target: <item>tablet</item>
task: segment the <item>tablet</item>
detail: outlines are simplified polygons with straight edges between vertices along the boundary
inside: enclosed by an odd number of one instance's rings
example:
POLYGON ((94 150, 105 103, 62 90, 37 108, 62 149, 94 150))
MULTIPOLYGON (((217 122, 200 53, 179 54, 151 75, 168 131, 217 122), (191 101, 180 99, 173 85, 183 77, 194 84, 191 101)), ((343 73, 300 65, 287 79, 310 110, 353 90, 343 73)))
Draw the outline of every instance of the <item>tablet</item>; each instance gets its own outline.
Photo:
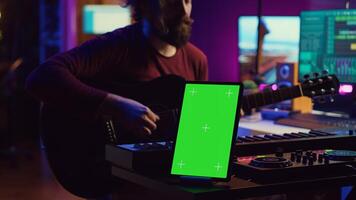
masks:
POLYGON ((171 170, 171 174, 186 177, 194 177, 212 180, 222 180, 226 181, 230 179, 232 162, 232 152, 237 132, 240 111, 240 105, 243 89, 241 83, 224 83, 202 82, 186 82, 181 107, 179 119, 177 136, 174 145, 174 150, 171 170))

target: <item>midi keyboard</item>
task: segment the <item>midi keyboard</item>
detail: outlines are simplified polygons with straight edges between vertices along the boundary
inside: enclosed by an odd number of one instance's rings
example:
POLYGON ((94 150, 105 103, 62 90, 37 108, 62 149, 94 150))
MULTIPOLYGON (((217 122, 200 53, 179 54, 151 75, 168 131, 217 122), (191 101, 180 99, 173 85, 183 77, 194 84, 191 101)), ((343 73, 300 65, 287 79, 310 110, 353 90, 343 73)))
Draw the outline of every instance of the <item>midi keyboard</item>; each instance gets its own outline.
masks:
POLYGON ((332 149, 343 149, 356 150, 356 130, 351 130, 336 128, 330 128, 323 130, 312 130, 308 132, 287 133, 283 134, 267 134, 261 135, 239 136, 237 137, 237 141, 235 147, 235 153, 237 157, 243 156, 256 155, 280 152, 289 152, 294 151, 299 149, 303 150, 332 149))
MULTIPOLYGON (((235 145, 234 152, 234 157, 239 157, 270 154, 282 154, 286 152, 292 152, 298 150, 316 150, 325 149, 356 150, 356 131, 337 129, 339 130, 329 130, 326 132, 319 130, 313 130, 307 133, 288 133, 280 135, 274 134, 239 136, 235 145)), ((146 173, 160 173, 168 172, 172 158, 173 146, 173 142, 169 141, 164 141, 162 142, 154 142, 134 144, 108 145, 106 147, 106 159, 115 165, 128 169, 136 171, 140 171, 146 173)))

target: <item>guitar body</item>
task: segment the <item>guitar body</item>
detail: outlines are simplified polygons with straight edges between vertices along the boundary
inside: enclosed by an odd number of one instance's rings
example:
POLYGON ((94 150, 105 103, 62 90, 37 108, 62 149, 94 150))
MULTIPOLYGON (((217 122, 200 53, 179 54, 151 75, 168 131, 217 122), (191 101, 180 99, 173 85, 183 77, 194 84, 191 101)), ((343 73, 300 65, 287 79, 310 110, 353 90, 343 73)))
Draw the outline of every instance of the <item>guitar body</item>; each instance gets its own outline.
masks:
MULTIPOLYGON (((43 105, 41 115, 41 128, 42 136, 50 166, 57 179, 64 188, 73 194, 84 197, 94 197, 108 194, 111 190, 112 185, 111 170, 110 166, 105 160, 105 145, 107 142, 105 132, 105 124, 103 118, 84 118, 74 114, 67 110, 51 107, 47 105, 43 105)), ((90 83, 91 85, 122 96, 136 100, 151 108, 156 113, 164 112, 168 113, 167 119, 159 114, 161 118, 159 127, 152 138, 137 138, 128 130, 121 129, 115 125, 118 140, 117 143, 129 143, 143 141, 171 139, 175 136, 177 110, 180 106, 182 93, 184 89, 185 80, 176 76, 171 75, 156 79, 147 83, 127 84, 106 83, 94 84, 90 83)))

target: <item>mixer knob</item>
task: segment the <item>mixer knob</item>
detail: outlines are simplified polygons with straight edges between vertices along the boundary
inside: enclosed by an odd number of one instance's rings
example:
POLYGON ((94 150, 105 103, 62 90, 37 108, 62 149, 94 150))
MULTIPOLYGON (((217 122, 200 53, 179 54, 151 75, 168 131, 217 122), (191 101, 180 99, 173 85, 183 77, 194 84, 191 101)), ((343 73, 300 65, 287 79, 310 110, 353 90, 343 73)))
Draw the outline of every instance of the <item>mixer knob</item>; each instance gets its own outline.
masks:
POLYGON ((293 162, 295 162, 296 158, 296 154, 295 153, 291 153, 290 157, 291 155, 290 160, 293 162))
POLYGON ((311 157, 312 153, 312 151, 307 151, 306 154, 307 157, 311 157))
POLYGON ((296 160, 299 164, 301 161, 301 156, 302 155, 298 154, 296 156, 296 160))
POLYGON ((306 165, 308 160, 308 156, 304 155, 302 159, 302 163, 305 165, 306 165))
POLYGON ((321 163, 323 162, 323 154, 319 154, 318 157, 318 162, 321 163))
POLYGON ((302 156, 303 152, 302 150, 296 150, 296 155, 298 155, 302 156))
POLYGON ((312 153, 312 155, 313 161, 317 161, 317 154, 316 153, 312 153))
POLYGON ((324 162, 327 166, 330 162, 329 157, 328 156, 324 156, 324 162))

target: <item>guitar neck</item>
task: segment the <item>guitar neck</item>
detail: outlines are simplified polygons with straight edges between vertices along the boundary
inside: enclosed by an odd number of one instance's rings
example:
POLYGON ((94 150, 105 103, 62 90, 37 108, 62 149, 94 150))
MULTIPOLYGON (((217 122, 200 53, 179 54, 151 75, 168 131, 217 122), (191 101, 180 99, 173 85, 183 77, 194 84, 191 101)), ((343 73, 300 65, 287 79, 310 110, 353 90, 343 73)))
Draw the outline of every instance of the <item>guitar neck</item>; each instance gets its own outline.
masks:
POLYGON ((280 102, 286 100, 292 99, 298 97, 303 96, 300 84, 296 86, 288 87, 279 89, 274 91, 273 90, 261 92, 254 94, 247 95, 243 97, 242 107, 243 111, 246 111, 255 108, 280 102))

